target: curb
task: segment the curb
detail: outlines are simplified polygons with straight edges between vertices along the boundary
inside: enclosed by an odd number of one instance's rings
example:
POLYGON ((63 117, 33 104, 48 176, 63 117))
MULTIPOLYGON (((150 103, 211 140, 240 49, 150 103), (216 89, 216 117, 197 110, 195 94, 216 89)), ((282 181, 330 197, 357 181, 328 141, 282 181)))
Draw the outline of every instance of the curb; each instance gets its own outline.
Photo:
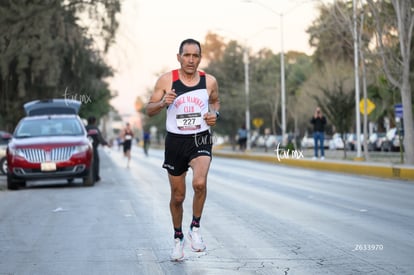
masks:
POLYGON ((228 153, 220 151, 213 151, 213 156, 221 157, 259 161, 277 164, 286 165, 311 169, 336 172, 343 173, 354 174, 384 178, 414 181, 414 167, 397 164, 377 164, 360 162, 328 161, 301 159, 282 159, 279 161, 276 155, 259 155, 238 153, 228 153))

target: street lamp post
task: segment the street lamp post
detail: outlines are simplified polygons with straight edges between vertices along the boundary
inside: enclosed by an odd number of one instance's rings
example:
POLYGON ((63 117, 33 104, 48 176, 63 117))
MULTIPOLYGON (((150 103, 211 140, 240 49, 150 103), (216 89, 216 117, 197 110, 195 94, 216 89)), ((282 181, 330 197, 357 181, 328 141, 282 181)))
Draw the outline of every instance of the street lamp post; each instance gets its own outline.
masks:
POLYGON ((248 49, 246 45, 244 48, 243 63, 244 61, 245 84, 245 103, 246 107, 245 114, 245 120, 247 135, 247 140, 246 149, 249 151, 251 148, 251 135, 250 118, 249 89, 250 84, 249 83, 249 62, 248 49))
POLYGON ((284 30, 283 23, 283 15, 281 12, 280 17, 280 23, 281 43, 280 59, 281 73, 281 108, 282 128, 282 145, 285 146, 286 144, 285 135, 286 137, 286 100, 285 79, 285 75, 284 54, 284 45, 283 40, 284 42, 283 28, 284 30))
POLYGON ((360 93, 359 86, 359 65, 358 53, 359 48, 358 41, 357 24, 356 13, 356 2, 357 1, 353 0, 353 27, 354 57, 354 61, 355 83, 355 98, 356 120, 356 134, 357 158, 361 158, 361 139, 360 141, 361 133, 360 117, 359 104, 360 98, 359 91, 360 93))

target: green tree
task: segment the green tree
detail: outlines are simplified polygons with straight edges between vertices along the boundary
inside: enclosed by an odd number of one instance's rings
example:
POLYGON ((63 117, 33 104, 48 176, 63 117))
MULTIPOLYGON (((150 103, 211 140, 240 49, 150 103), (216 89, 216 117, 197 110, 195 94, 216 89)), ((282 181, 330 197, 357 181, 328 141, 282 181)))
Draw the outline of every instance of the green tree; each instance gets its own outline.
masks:
POLYGON ((301 110, 303 106, 302 102, 300 102, 300 91, 303 85, 305 85, 308 79, 312 75, 313 69, 312 58, 304 53, 292 52, 288 52, 286 56, 287 62, 288 60, 286 85, 287 89, 287 117, 290 118, 287 123, 288 127, 287 128, 292 130, 290 132, 294 134, 296 138, 304 134, 300 129, 306 129, 308 122, 308 117, 304 120, 301 116, 301 110))
MULTIPOLYGON (((217 129, 220 133, 228 135, 233 138, 238 128, 245 123, 246 100, 245 87, 245 60, 243 60, 245 51, 248 51, 249 75, 249 104, 251 119, 258 118, 262 118, 264 121, 262 128, 270 128, 273 134, 280 134, 281 122, 281 108, 280 104, 281 100, 280 77, 280 55, 276 55, 270 49, 261 49, 257 53, 253 53, 244 46, 240 45, 237 41, 231 41, 222 47, 222 41, 211 33, 205 38, 213 41, 207 45, 217 45, 214 47, 204 47, 205 51, 204 55, 216 57, 208 59, 208 66, 204 69, 208 72, 216 76, 220 87, 221 109, 221 116, 219 125, 217 129), (213 53, 208 52, 209 48, 215 49, 213 53), (216 49, 224 49, 223 53, 216 49)), ((286 58, 285 71, 287 79, 287 102, 296 102, 297 92, 300 86, 306 81, 311 65, 311 59, 302 53, 294 52, 286 52, 286 58)), ((295 110, 288 110, 288 123, 292 132, 294 123, 292 118, 295 114, 295 110)))
POLYGON ((0 99, 0 114, 3 119, 0 123, 8 130, 13 129, 19 118, 24 115, 22 106, 25 102, 36 99, 72 97, 83 98, 85 105, 81 111, 84 115, 92 113, 98 117, 109 110, 109 103, 110 93, 104 79, 112 73, 110 68, 103 62, 101 52, 97 51, 94 40, 88 28, 78 25, 80 13, 84 17, 87 10, 91 20, 100 19, 100 32, 105 50, 111 42, 117 26, 115 15, 120 9, 119 1, 109 0, 76 1, 38 0, 30 1, 4 1, 0 3, 0 99))
POLYGON ((348 19, 338 14, 337 10, 349 10, 349 7, 343 1, 339 1, 335 4, 319 5, 320 15, 307 30, 309 37, 309 45, 315 48, 313 56, 314 61, 317 66, 323 67, 324 63, 333 61, 344 62, 352 64, 353 60, 353 45, 352 32, 350 32, 348 19))
POLYGON ((281 95, 280 90, 280 59, 277 55, 273 54, 271 50, 263 49, 251 57, 251 68, 250 72, 251 82, 251 108, 252 118, 262 118, 264 121, 262 128, 270 128, 273 134, 277 134, 279 129, 281 128, 280 109, 281 95))
POLYGON ((230 41, 224 51, 221 59, 211 60, 205 70, 207 72, 215 76, 219 84, 219 88, 221 107, 221 113, 219 125, 214 129, 221 134, 228 135, 233 138, 237 130, 245 121, 245 94, 244 77, 243 48, 235 41, 230 41))
POLYGON ((204 43, 202 43, 201 48, 202 46, 203 63, 206 67, 211 61, 216 60, 221 60, 223 56, 226 47, 226 43, 224 42, 224 38, 217 34, 213 32, 210 31, 206 34, 204 43))

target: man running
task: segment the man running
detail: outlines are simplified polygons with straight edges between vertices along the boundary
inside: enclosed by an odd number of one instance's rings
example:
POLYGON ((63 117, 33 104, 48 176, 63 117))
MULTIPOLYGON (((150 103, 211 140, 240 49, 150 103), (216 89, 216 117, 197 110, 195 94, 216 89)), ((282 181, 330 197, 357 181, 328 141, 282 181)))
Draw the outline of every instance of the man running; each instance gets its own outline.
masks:
POLYGON ((123 140, 123 151, 124 155, 127 159, 127 168, 129 168, 131 157, 131 151, 132 141, 134 137, 134 134, 131 128, 130 123, 126 123, 126 126, 121 135, 123 140))
POLYGON ((184 235, 182 231, 183 207, 186 191, 185 179, 189 166, 193 171, 192 185, 194 193, 192 212, 193 216, 188 235, 193 251, 205 251, 206 247, 200 233, 200 222, 207 192, 207 177, 212 156, 211 151, 212 147, 210 127, 215 125, 218 117, 219 104, 218 85, 216 80, 213 76, 197 70, 201 60, 201 47, 199 42, 193 39, 186 39, 180 45, 177 59, 180 64, 180 68, 163 74, 157 81, 146 109, 148 116, 156 115, 166 108, 166 125, 167 133, 165 141, 164 167, 167 171, 171 189, 170 208, 174 230, 174 238, 175 244, 171 256, 171 260, 180 260, 184 258, 184 235))

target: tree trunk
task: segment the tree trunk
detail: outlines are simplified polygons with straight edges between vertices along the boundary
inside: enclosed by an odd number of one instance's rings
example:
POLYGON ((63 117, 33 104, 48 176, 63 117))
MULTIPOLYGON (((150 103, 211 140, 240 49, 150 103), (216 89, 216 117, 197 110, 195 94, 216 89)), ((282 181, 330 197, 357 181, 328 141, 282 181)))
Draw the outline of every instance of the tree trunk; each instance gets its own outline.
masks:
POLYGON ((414 131, 412 108, 412 98, 410 80, 410 72, 411 48, 412 34, 414 22, 414 16, 411 5, 411 1, 404 2, 406 1, 393 0, 392 2, 397 15, 400 46, 402 61, 402 83, 400 86, 400 90, 403 108, 404 141, 404 151, 405 163, 412 165, 414 164, 414 136, 413 129, 414 131))
POLYGON ((414 129, 413 124, 412 103, 411 86, 409 82, 409 77, 403 77, 403 84, 401 90, 402 101, 403 109, 403 115, 404 137, 403 143, 404 145, 404 155, 405 163, 410 164, 414 164, 414 129))

